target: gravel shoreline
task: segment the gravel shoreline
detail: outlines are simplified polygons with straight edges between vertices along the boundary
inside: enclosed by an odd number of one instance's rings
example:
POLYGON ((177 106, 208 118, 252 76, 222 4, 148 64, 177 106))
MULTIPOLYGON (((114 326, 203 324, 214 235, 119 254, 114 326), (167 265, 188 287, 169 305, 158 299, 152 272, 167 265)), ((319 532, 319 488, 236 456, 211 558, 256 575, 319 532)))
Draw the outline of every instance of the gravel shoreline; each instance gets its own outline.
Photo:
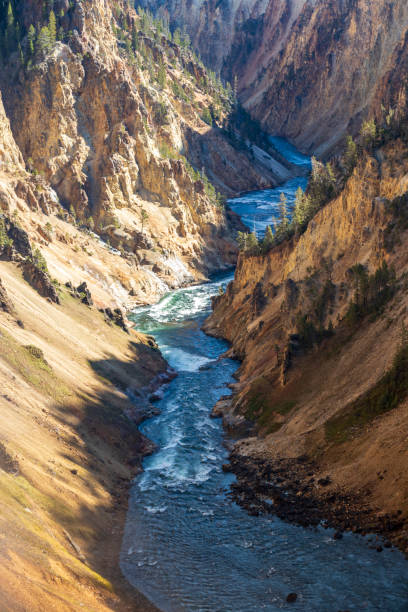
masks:
POLYGON ((407 526, 402 519, 399 511, 393 514, 377 511, 371 507, 360 497, 352 495, 334 486, 329 476, 321 478, 314 475, 319 471, 317 464, 305 457, 293 459, 282 459, 271 462, 265 459, 240 455, 234 448, 230 455, 230 463, 223 466, 224 471, 232 472, 238 480, 231 485, 231 498, 251 515, 270 514, 278 516, 282 520, 306 527, 315 527, 320 526, 335 529, 334 539, 340 539, 344 531, 351 531, 357 534, 378 536, 371 545, 380 552, 385 548, 396 546, 408 557, 408 535, 407 526))

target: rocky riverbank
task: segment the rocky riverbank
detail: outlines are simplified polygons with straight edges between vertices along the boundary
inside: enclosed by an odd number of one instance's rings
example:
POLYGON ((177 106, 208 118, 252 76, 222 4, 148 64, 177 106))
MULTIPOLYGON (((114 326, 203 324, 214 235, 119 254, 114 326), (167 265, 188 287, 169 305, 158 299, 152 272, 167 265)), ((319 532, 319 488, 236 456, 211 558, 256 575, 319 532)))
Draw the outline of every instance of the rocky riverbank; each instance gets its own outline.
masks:
POLYGON ((232 472, 238 479, 231 486, 231 498, 253 516, 265 513, 275 515, 285 521, 292 522, 305 527, 314 527, 321 526, 334 529, 333 539, 343 538, 343 532, 348 531, 365 536, 370 534, 369 543, 379 552, 394 545, 398 547, 408 556, 408 537, 404 530, 406 524, 402 517, 402 509, 390 513, 375 509, 367 503, 367 497, 362 493, 358 495, 334 486, 330 476, 320 477, 319 466, 306 456, 292 459, 279 459, 273 462, 263 458, 241 455, 238 450, 233 450, 230 456, 230 463, 223 466, 224 471, 232 472))

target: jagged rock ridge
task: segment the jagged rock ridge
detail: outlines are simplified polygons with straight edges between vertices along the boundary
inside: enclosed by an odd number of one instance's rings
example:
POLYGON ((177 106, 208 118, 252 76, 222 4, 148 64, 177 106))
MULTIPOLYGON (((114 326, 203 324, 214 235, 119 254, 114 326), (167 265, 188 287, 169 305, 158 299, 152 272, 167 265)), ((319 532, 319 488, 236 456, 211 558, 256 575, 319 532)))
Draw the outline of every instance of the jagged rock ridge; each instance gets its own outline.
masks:
POLYGON ((328 2, 324 0, 292 0, 261 2, 235 2, 217 3, 204 0, 194 3, 194 11, 187 4, 169 1, 150 3, 152 11, 156 8, 163 13, 167 9, 174 24, 185 23, 196 47, 209 65, 219 70, 226 79, 237 79, 240 98, 248 110, 261 120, 267 131, 287 137, 303 150, 324 155, 340 146, 346 132, 358 132, 362 119, 389 96, 396 100, 401 90, 401 79, 389 80, 390 72, 397 72, 408 27, 408 9, 404 0, 345 0, 328 2), (209 47, 207 38, 200 37, 203 30, 214 44, 209 47))
MULTIPOLYGON (((17 0, 12 4, 21 41, 16 49, 2 48, 5 58, 0 83, 11 130, 7 125, 4 137, 13 149, 3 149, 10 162, 28 173, 18 187, 19 194, 33 212, 58 214, 94 230, 114 249, 124 255, 136 284, 129 284, 124 288, 145 301, 194 278, 203 278, 209 272, 235 260, 233 215, 225 213, 216 189, 226 196, 247 189, 272 185, 289 176, 289 170, 265 154, 264 158, 251 155, 248 146, 234 145, 219 126, 231 107, 231 94, 194 57, 185 45, 172 42, 160 26, 120 4, 115 8, 98 1, 89 4, 61 2, 55 5, 57 35, 51 33, 50 19, 35 2, 30 7, 17 0), (61 205, 70 215, 61 212, 61 205)), ((3 211, 13 212, 13 205, 4 197, 3 211)))

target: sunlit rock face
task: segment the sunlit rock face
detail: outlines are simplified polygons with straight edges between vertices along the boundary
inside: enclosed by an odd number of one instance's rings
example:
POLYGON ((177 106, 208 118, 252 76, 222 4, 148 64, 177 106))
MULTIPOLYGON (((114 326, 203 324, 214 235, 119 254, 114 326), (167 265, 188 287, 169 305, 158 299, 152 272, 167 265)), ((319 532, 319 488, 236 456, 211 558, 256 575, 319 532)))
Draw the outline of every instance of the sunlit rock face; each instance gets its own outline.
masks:
POLYGON ((172 26, 186 27, 194 45, 206 63, 232 82, 236 81, 241 101, 253 115, 260 119, 269 132, 278 133, 292 140, 304 151, 328 154, 339 146, 347 131, 356 132, 362 119, 374 105, 378 106, 380 97, 390 99, 388 83, 392 86, 392 97, 398 97, 401 84, 403 64, 401 57, 408 25, 408 4, 403 0, 230 0, 222 2, 199 0, 153 0, 148 6, 170 20, 172 26))
MULTIPOLYGON (((235 262, 234 230, 210 183, 227 197, 242 191, 275 185, 283 176, 267 168, 245 150, 233 146, 221 129, 216 129, 202 118, 204 111, 216 103, 221 110, 220 126, 228 110, 228 93, 212 79, 190 51, 157 34, 153 27, 142 25, 140 16, 124 2, 113 7, 101 0, 86 4, 77 2, 58 11, 59 40, 34 58, 25 70, 12 54, 0 72, 0 90, 4 106, 0 103, 0 160, 7 173, 7 184, 21 175, 20 193, 31 187, 25 201, 33 211, 41 205, 31 186, 41 181, 41 202, 47 196, 46 212, 54 210, 57 202, 81 224, 90 222, 97 233, 115 249, 130 258, 132 279, 142 268, 146 295, 149 299, 193 278, 202 278, 210 271, 235 262), (157 79, 159 66, 162 72, 160 85, 157 79)), ((17 17, 27 30, 32 23, 42 23, 41 3, 33 0, 29 6, 21 0, 14 9, 17 17)), ((3 189, 4 178, 0 177, 0 208, 6 212, 13 210, 13 197, 3 189)))
POLYGON ((236 35, 247 22, 255 23, 264 13, 268 4, 268 0, 141 0, 137 3, 150 10, 154 11, 163 18, 169 21, 172 28, 185 28, 189 34, 195 47, 199 52, 204 62, 210 67, 218 72, 224 71, 230 60, 230 56, 235 43, 236 35))

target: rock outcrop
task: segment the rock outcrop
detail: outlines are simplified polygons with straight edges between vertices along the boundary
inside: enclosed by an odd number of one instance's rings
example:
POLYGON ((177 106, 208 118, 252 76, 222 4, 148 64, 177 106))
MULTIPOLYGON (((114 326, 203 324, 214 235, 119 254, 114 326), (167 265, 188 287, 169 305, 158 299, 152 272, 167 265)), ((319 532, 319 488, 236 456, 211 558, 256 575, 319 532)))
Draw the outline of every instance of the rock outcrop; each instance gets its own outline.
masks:
POLYGON ((405 0, 357 0, 334 1, 318 0, 247 1, 231 0, 220 3, 198 0, 194 3, 170 1, 165 3, 153 0, 148 6, 163 15, 168 13, 173 26, 186 25, 196 48, 208 64, 232 82, 236 78, 240 99, 253 116, 257 117, 269 133, 282 135, 295 142, 300 149, 316 154, 326 155, 340 146, 347 132, 354 133, 359 130, 362 121, 375 107, 390 101, 395 104, 400 94, 403 77, 402 58, 408 26, 408 9, 405 0))
POLYGON ((237 444, 235 453, 273 463, 301 458, 307 466, 312 462, 315 479, 330 476, 330 492, 342 491, 358 498, 374 512, 400 513, 399 527, 392 536, 405 549, 408 544, 405 527, 408 517, 408 492, 406 485, 404 455, 408 402, 405 391, 397 386, 392 402, 383 389, 396 375, 396 364, 404 358, 401 352, 401 334, 408 322, 406 315, 406 268, 408 241, 406 230, 407 174, 407 143, 395 139, 372 154, 363 155, 341 193, 316 214, 303 234, 284 242, 263 256, 241 255, 234 280, 225 293, 214 300, 214 312, 204 326, 207 332, 227 338, 232 344, 231 354, 242 360, 233 398, 219 407, 228 426, 243 431, 250 428, 254 436, 237 444))
POLYGON ((28 261, 23 264, 23 277, 41 296, 46 298, 59 305, 60 301, 57 291, 52 282, 48 273, 40 268, 31 261, 28 261))
MULTIPOLYGON (((48 23, 34 2, 28 9, 24 1, 14 3, 15 16, 26 33, 33 22, 37 28, 37 47, 44 46, 31 57, 26 36, 22 41, 23 61, 13 52, 2 70, 1 87, 11 129, 6 121, 4 137, 14 147, 8 163, 19 163, 23 173, 25 164, 31 175, 20 181, 18 194, 33 211, 61 214, 61 207, 70 213, 66 218, 92 229, 114 248, 138 264, 144 259, 142 251, 153 250, 161 256, 156 271, 146 269, 145 280, 156 285, 156 295, 183 283, 189 278, 203 278, 208 272, 234 262, 236 255, 228 220, 216 190, 225 195, 276 184, 290 175, 288 169, 252 155, 247 146, 235 146, 220 127, 231 106, 232 94, 198 62, 188 48, 171 41, 157 25, 139 16, 124 2, 113 8, 98 0, 90 5, 74 2, 70 8, 63 6, 57 16, 58 41, 45 45, 40 41, 40 27, 48 23)), ((14 208, 10 201, 5 210, 14 208)))

